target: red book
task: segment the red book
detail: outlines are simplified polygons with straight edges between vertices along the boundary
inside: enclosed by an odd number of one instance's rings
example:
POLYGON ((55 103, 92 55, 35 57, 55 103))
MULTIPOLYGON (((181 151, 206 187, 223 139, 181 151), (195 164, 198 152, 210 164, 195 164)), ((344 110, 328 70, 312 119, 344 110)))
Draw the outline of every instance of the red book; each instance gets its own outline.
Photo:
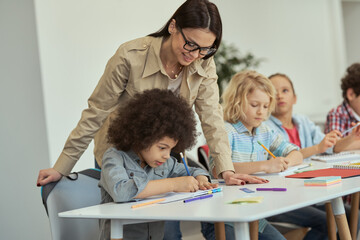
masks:
POLYGON ((328 168, 326 169, 322 169, 310 171, 303 172, 291 175, 288 175, 284 177, 291 178, 311 178, 325 176, 339 176, 342 178, 346 178, 360 176, 360 169, 342 169, 332 168, 328 168))

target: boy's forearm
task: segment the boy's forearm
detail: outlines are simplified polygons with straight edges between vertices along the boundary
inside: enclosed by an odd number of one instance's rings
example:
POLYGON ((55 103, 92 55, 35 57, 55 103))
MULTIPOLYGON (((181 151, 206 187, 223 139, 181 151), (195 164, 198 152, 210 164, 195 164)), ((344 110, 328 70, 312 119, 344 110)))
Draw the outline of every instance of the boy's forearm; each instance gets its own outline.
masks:
POLYGON ((334 147, 334 152, 338 153, 339 152, 352 150, 356 150, 360 149, 360 140, 355 139, 353 136, 349 135, 339 140, 338 141, 334 147))
POLYGON ((146 198, 152 196, 168 192, 170 192, 174 191, 173 186, 173 180, 170 178, 164 178, 166 179, 153 180, 149 181, 143 191, 141 191, 137 196, 133 197, 137 199, 143 198, 146 198))

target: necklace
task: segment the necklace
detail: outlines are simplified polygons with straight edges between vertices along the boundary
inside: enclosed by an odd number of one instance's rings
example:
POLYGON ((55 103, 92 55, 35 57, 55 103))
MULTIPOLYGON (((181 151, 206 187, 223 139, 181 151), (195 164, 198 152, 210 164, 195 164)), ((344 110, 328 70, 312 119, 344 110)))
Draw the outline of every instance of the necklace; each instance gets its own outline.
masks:
POLYGON ((168 73, 169 73, 170 71, 172 76, 169 77, 175 76, 173 77, 176 78, 177 78, 179 74, 182 70, 183 66, 177 62, 175 65, 169 67, 169 65, 167 64, 165 64, 165 67, 168 73))

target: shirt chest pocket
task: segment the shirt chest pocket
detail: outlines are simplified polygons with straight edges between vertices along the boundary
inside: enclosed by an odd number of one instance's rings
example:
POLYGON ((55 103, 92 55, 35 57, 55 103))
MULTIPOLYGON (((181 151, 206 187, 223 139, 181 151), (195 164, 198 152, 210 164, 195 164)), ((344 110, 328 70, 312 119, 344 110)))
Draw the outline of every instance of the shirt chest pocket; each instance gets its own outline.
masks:
POLYGON ((269 157, 267 151, 263 150, 259 151, 259 152, 257 156, 257 161, 261 161, 268 160, 269 157))
POLYGON ((129 179, 133 179, 135 177, 141 178, 145 178, 146 176, 145 172, 137 169, 133 169, 129 168, 131 169, 126 169, 127 174, 129 178, 129 179))
POLYGON ((167 178, 168 174, 168 170, 162 167, 157 167, 159 168, 154 169, 154 178, 156 179, 160 179, 167 178))

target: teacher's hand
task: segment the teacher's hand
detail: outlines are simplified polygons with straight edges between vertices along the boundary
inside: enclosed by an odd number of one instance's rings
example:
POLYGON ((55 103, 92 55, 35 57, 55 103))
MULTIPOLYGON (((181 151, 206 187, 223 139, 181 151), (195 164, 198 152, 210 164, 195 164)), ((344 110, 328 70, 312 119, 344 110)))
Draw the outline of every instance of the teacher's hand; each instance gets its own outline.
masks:
POLYGON ((43 186, 51 182, 59 181, 62 176, 62 174, 57 171, 56 170, 52 168, 47 168, 49 169, 43 169, 39 171, 39 173, 37 181, 37 185, 38 187, 43 186))
POLYGON ((225 181, 226 185, 244 185, 247 183, 257 183, 255 184, 267 183, 268 181, 268 180, 258 177, 249 175, 247 174, 241 174, 235 173, 231 171, 224 171, 226 172, 222 172, 222 176, 225 181))

